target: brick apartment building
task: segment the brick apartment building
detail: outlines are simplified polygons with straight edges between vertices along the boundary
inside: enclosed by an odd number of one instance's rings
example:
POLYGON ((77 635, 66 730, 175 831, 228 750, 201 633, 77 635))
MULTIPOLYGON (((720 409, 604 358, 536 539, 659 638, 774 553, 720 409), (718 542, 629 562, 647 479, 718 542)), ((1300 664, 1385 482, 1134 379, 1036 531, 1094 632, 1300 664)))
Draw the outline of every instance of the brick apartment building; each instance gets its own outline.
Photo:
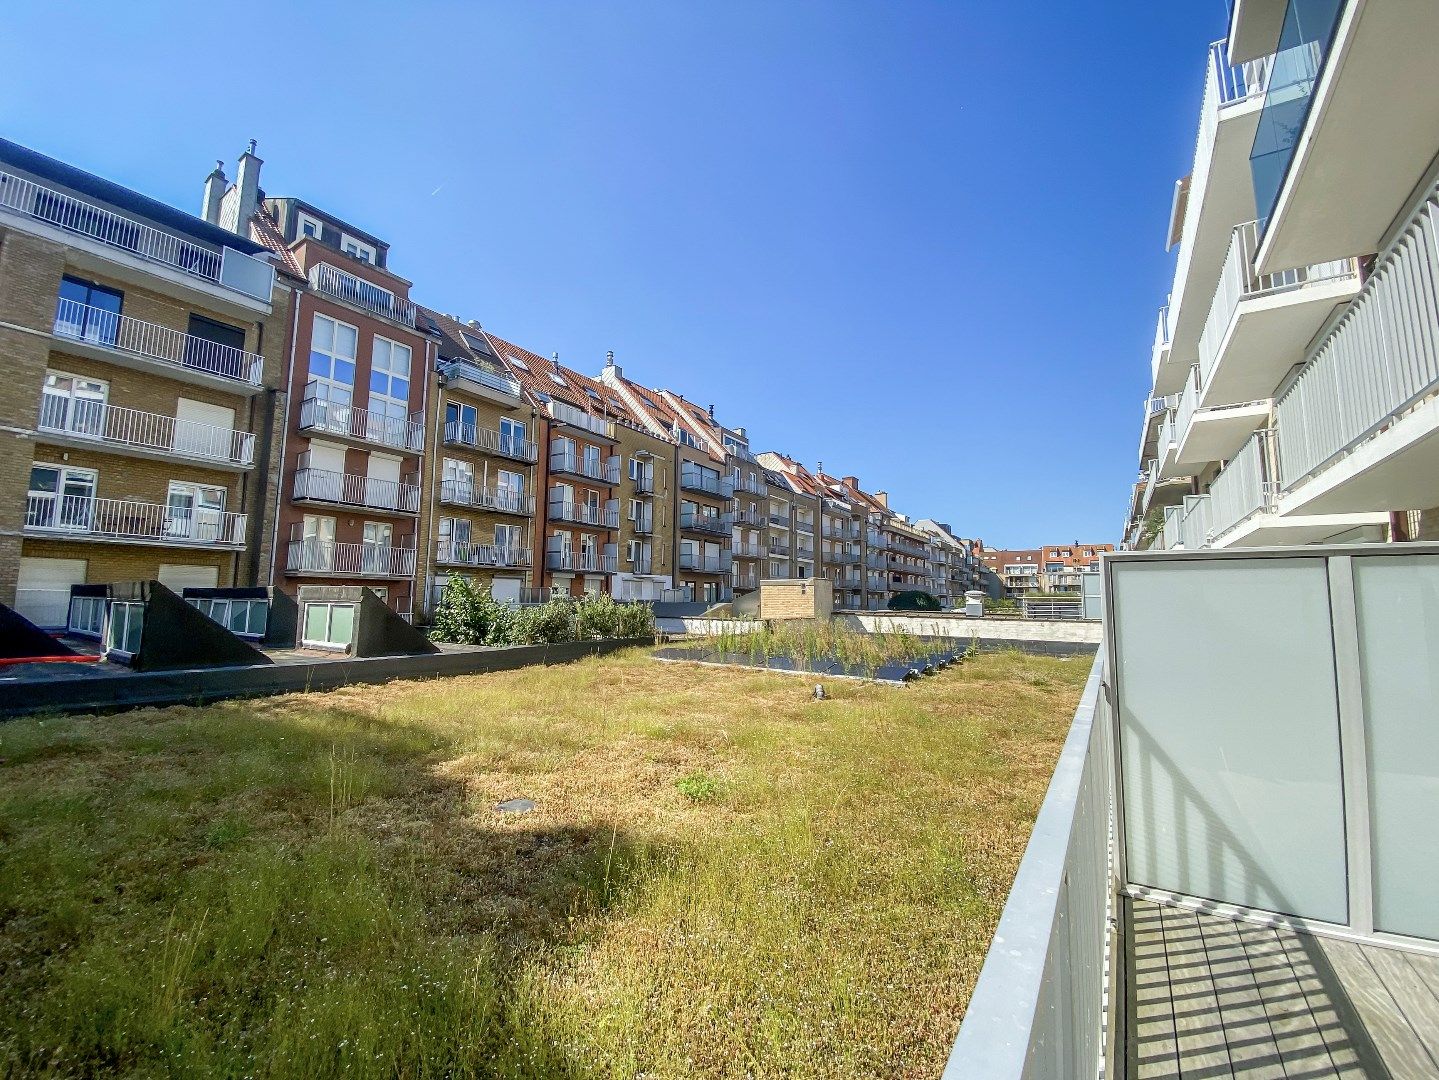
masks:
POLYGON ((1083 573, 1098 573, 1102 553, 1115 550, 1113 544, 1076 544, 1050 545, 1035 549, 984 549, 980 554, 981 563, 992 573, 1005 598, 1016 598, 1037 593, 1080 592, 1083 573))

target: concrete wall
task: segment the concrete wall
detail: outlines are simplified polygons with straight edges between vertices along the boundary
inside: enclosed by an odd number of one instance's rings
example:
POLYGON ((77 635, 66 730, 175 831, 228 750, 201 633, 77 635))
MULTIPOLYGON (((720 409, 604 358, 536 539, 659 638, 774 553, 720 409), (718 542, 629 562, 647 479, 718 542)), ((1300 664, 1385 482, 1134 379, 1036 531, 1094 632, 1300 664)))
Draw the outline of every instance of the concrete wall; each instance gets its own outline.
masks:
MULTIPOLYGON (((871 632, 905 632, 922 636, 949 637, 967 641, 976 637, 984 643, 1013 642, 1054 642, 1096 645, 1102 640, 1102 624, 1075 621, 1035 620, 968 619, 960 615, 885 613, 845 613, 835 616, 836 620, 847 626, 871 632)), ((698 636, 714 635, 725 632, 742 633, 757 629, 760 624, 753 620, 694 617, 657 618, 657 629, 670 634, 683 633, 698 636)))

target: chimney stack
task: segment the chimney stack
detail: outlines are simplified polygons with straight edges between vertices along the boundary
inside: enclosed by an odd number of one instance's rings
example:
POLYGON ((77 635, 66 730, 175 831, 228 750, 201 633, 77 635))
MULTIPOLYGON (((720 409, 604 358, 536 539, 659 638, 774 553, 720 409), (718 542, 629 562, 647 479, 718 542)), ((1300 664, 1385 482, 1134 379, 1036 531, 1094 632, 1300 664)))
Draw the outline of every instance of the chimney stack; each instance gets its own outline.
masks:
POLYGON ((560 370, 560 364, 557 351, 552 353, 551 361, 552 363, 553 369, 557 374, 560 370))
POLYGON ((223 169, 223 161, 217 159, 215 169, 205 178, 201 218, 212 224, 219 225, 221 202, 229 185, 223 169))
POLYGON ((853 488, 859 491, 860 486, 857 477, 853 476, 842 477, 842 482, 848 486, 853 488))
POLYGON ((887 492, 883 491, 875 491, 874 496, 875 500, 881 504, 885 509, 889 508, 887 492))
POLYGON ((244 153, 240 156, 237 166, 237 177, 236 184, 238 201, 236 222, 233 229, 237 234, 248 236, 250 220, 258 207, 260 170, 263 162, 256 154, 256 140, 251 139, 244 153))
POLYGON ((711 404, 708 408, 708 412, 709 416, 712 421, 715 419, 715 405, 711 404))

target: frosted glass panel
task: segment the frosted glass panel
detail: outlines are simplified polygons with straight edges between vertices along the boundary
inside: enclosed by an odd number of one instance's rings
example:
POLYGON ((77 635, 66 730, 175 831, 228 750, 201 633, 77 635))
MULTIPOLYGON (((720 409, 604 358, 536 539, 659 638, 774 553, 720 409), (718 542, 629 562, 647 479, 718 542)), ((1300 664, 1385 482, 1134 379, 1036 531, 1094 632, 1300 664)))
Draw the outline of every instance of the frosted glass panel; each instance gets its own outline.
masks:
POLYGON ((1439 940, 1439 772, 1439 604, 1439 556, 1404 556, 1354 560, 1354 569, 1366 724, 1375 922, 1378 930, 1439 940))
POLYGON ((1118 562, 1114 567, 1114 622, 1129 881, 1218 901, 1338 923, 1347 922, 1345 842, 1335 679, 1326 568, 1321 559, 1118 562))

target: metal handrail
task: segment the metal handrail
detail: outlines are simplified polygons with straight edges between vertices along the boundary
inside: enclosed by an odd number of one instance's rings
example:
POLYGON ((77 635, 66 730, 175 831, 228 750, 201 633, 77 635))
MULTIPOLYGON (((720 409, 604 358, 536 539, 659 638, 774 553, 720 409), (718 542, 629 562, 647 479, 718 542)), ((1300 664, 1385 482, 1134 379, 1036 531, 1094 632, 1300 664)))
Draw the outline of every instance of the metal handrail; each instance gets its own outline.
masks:
POLYGON ((253 462, 255 436, 251 433, 109 404, 101 401, 43 392, 37 430, 115 445, 158 451, 175 456, 249 467, 253 462))
POLYGON ((208 509, 119 499, 53 494, 27 495, 24 527, 26 531, 60 535, 71 538, 134 540, 158 544, 203 544, 231 548, 243 547, 248 515, 208 509))
POLYGON ((312 288, 320 293, 346 302, 411 328, 416 325, 416 306, 410 301, 399 297, 389 290, 327 263, 318 263, 310 267, 308 276, 312 288))
POLYGON ((60 297, 53 327, 56 336, 164 363, 188 370, 258 386, 263 382, 263 356, 166 327, 60 297))
POLYGON ((347 403, 315 397, 316 383, 310 383, 302 400, 299 421, 299 429, 339 435, 394 448, 417 452, 424 450, 424 428, 419 411, 412 414, 409 419, 391 416, 375 411, 358 408, 347 403))
POLYGON ((421 490, 417 484, 385 480, 362 475, 312 468, 307 465, 308 454, 302 454, 295 472, 293 496, 297 500, 309 500, 404 513, 418 513, 421 490))
POLYGON ((394 578, 414 577, 416 549, 383 545, 327 541, 312 537, 292 540, 288 543, 286 567, 289 572, 394 578))
POLYGON ((442 480, 439 500, 443 503, 497 512, 529 516, 534 515, 535 499, 511 488, 489 487, 468 480, 442 480))
POLYGON ((539 448, 535 442, 504 435, 496 430, 449 419, 444 426, 444 439, 447 444, 469 447, 497 455, 530 463, 536 462, 539 448))

